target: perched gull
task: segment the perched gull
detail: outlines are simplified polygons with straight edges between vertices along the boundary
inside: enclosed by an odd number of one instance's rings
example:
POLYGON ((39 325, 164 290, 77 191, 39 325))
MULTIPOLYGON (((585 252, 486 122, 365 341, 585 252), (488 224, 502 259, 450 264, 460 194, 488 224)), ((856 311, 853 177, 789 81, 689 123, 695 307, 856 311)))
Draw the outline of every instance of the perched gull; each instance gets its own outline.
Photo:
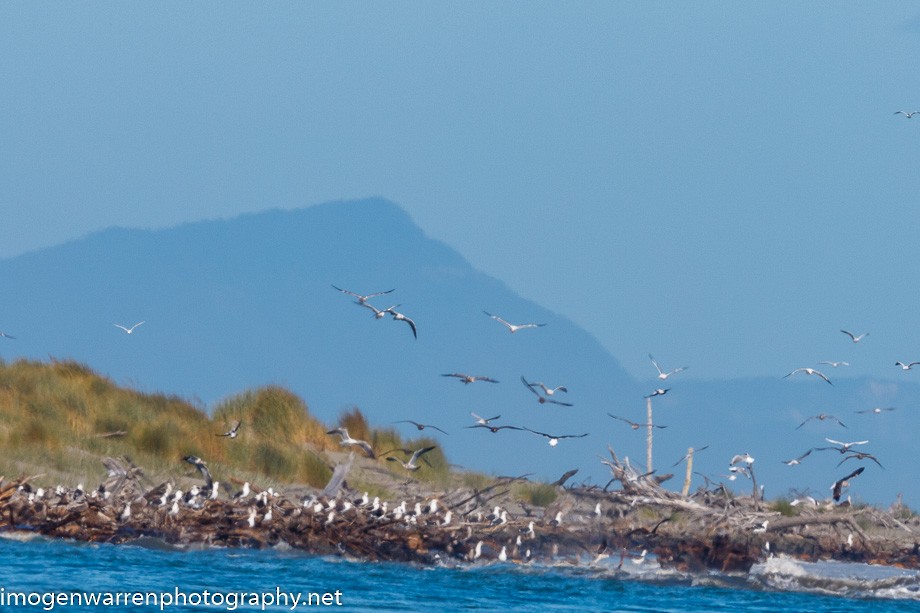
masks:
POLYGON ((659 388, 655 390, 650 394, 643 397, 647 399, 658 396, 665 395, 669 390, 670 392, 670 388, 659 388))
POLYGON ((789 466, 794 466, 799 464, 802 460, 810 455, 814 450, 814 448, 811 448, 803 454, 796 458, 788 460, 782 460, 783 463, 789 466))
POLYGON ((868 332, 857 335, 850 332, 846 330, 841 329, 840 331, 850 337, 853 342, 856 343, 860 342, 864 337, 868 336, 868 332))
POLYGON ((831 487, 834 500, 839 502, 843 488, 849 486, 849 480, 859 475, 864 471, 865 467, 859 467, 847 476, 834 482, 831 487))
POLYGON ((526 430, 537 435, 547 438, 550 446, 554 447, 558 445, 559 440, 567 438, 579 438, 586 437, 588 433, 577 435, 553 435, 533 430, 528 428, 523 428, 526 430))
POLYGON ((119 324, 112 324, 116 327, 120 328, 128 334, 132 334, 135 329, 139 326, 145 323, 145 321, 140 321, 129 328, 119 324))
POLYGON ((542 382, 534 382, 527 384, 532 388, 539 387, 543 389, 544 395, 548 396, 552 396, 558 391, 567 393, 568 389, 564 386, 557 386, 551 388, 547 386, 542 382))
POLYGON ((836 417, 830 414, 820 413, 821 414, 814 415, 807 418, 795 429, 798 430, 811 420, 816 419, 820 421, 831 420, 837 423, 841 426, 846 428, 847 426, 840 420, 836 417))
MULTIPOLYGON (((608 416, 614 419, 622 421, 630 425, 633 430, 637 430, 641 427, 648 427, 650 424, 643 424, 637 423, 625 418, 611 414, 608 411, 608 416)), ((661 429, 668 428, 664 425, 658 425, 652 424, 651 423, 651 427, 661 429)))
POLYGON ((424 430, 426 428, 431 428, 439 431, 445 434, 449 434, 438 427, 433 425, 416 422, 412 420, 401 420, 392 423, 409 423, 413 425, 420 431, 424 430))
POLYGON ((407 462, 403 462, 396 458, 391 456, 386 457, 386 460, 400 463, 406 470, 413 472, 419 470, 420 466, 416 464, 416 461, 421 458, 425 454, 437 448, 434 446, 429 446, 411 452, 408 450, 401 450, 405 453, 411 453, 411 457, 407 462))
POLYGON ((911 370, 913 366, 920 364, 920 361, 917 361, 906 363, 897 360, 896 365, 901 367, 902 370, 911 370))
POLYGON ((478 425, 488 425, 492 421, 499 419, 502 415, 498 415, 490 418, 484 418, 480 416, 474 412, 470 412, 471 416, 475 419, 478 425))
POLYGON ((920 114, 920 111, 910 111, 898 110, 892 114, 896 115, 900 114, 904 116, 908 119, 912 118, 912 116, 919 114, 920 114))
POLYGON ((849 362, 843 361, 822 361, 818 364, 823 364, 830 365, 833 369, 841 366, 850 366, 849 362))
POLYGON ((332 285, 332 287, 340 292, 350 295, 356 298, 357 304, 363 305, 371 298, 382 295, 385 295, 395 291, 395 288, 390 290, 379 292, 374 293, 366 295, 361 295, 351 291, 332 285))
POLYGON ((571 403, 564 402, 553 399, 542 395, 534 388, 535 384, 530 383, 521 375, 521 380, 525 386, 535 395, 536 395, 540 404, 549 403, 570 407, 573 406, 571 403))
POLYGON ((494 315, 486 311, 483 311, 486 315, 507 327, 512 334, 522 329, 542 327, 547 324, 539 323, 512 324, 496 315, 494 315))
POLYGON ((874 414, 879 414, 885 411, 894 411, 896 407, 877 407, 869 409, 856 411, 856 413, 863 414, 871 413, 874 414))
POLYGON ((325 433, 329 435, 338 434, 341 438, 340 445, 345 446, 357 445, 364 451, 368 458, 372 459, 376 457, 371 445, 365 441, 352 438, 345 427, 340 427, 325 433))
POLYGON ((237 420, 234 426, 230 430, 225 433, 221 434, 217 434, 216 436, 228 437, 232 439, 237 437, 239 429, 241 425, 241 421, 237 420))
POLYGON ((462 373, 451 373, 447 374, 443 374, 440 376, 458 378, 463 384, 470 384, 479 381, 494 383, 498 383, 498 381, 492 378, 483 376, 475 376, 462 373))
POLYGON ((657 378, 661 380, 665 380, 672 375, 676 374, 683 371, 689 367, 680 367, 666 373, 659 365, 652 355, 648 353, 648 356, 652 363, 655 367, 658 372, 657 378))
POLYGON ((784 375, 783 379, 789 377, 799 372, 803 372, 808 375, 818 376, 829 384, 833 385, 832 384, 828 377, 819 371, 808 367, 803 367, 801 368, 797 368, 791 372, 785 375, 784 375))

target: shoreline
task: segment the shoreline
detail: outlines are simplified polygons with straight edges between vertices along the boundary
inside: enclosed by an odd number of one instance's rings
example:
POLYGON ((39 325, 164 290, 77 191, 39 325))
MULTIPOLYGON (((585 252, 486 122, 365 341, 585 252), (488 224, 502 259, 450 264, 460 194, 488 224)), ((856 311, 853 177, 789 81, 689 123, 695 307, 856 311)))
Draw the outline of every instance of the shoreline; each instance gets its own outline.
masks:
POLYGON ((746 572, 770 556, 782 554, 803 561, 837 560, 920 570, 920 528, 901 521, 892 513, 869 507, 854 508, 849 505, 814 505, 785 515, 752 500, 704 490, 685 498, 649 481, 609 492, 594 488, 556 486, 557 498, 546 507, 531 506, 510 496, 511 485, 522 479, 498 478, 487 488, 456 487, 445 493, 426 492, 417 482, 402 500, 374 501, 348 488, 345 480, 334 493, 287 494, 254 488, 247 496, 228 497, 220 492, 211 500, 206 489, 191 487, 192 494, 171 492, 172 486, 143 487, 136 471, 128 470, 119 476, 120 484, 85 493, 66 488, 47 491, 31 486, 28 478, 0 482, 0 533, 23 532, 87 542, 125 543, 153 537, 171 545, 261 548, 286 546, 314 555, 341 556, 356 560, 408 562, 421 565, 458 564, 491 560, 516 563, 579 563, 584 560, 641 561, 646 552, 654 555, 662 568, 691 572, 746 572))

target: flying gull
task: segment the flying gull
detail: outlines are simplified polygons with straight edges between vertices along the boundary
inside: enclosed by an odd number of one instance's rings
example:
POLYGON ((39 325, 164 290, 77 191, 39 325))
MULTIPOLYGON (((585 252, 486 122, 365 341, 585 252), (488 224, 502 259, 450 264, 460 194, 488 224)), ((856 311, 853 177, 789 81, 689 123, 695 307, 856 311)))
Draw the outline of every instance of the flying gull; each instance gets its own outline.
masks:
POLYGON ((842 366, 850 366, 849 362, 843 361, 822 361, 818 364, 824 364, 829 365, 834 368, 842 366))
POLYGON ((871 413, 872 414, 879 414, 885 411, 894 411, 896 407, 877 407, 869 409, 856 411, 856 413, 863 414, 871 413))
POLYGON ((235 424, 230 430, 225 433, 221 434, 217 434, 216 436, 228 437, 232 439, 236 438, 238 436, 238 432, 241 425, 241 423, 238 419, 235 424))
POLYGON ((842 454, 849 452, 851 447, 858 445, 863 445, 870 442, 867 440, 851 442, 843 442, 827 438, 825 438, 826 441, 834 445, 839 445, 839 447, 828 447, 816 448, 819 450, 834 450, 838 451, 842 454))
POLYGON ((470 384, 479 381, 494 383, 498 383, 498 381, 492 378, 483 376, 475 376, 462 373, 451 373, 447 374, 443 374, 440 376, 458 378, 463 384, 470 384))
MULTIPOLYGON (((648 427, 649 424, 643 424, 637 423, 625 418, 611 414, 608 411, 608 416, 614 419, 622 421, 630 425, 633 430, 637 430, 641 427, 648 427)), ((658 425, 652 424, 651 427, 663 429, 668 427, 664 425, 658 425)))
POLYGON ((554 447, 558 445, 559 440, 567 438, 579 438, 586 437, 588 433, 577 435, 553 435, 533 430, 529 428, 523 428, 526 430, 537 435, 547 438, 550 446, 554 447))
POLYGON ((409 423, 413 425, 420 431, 424 430, 426 428, 431 428, 439 431, 445 434, 449 434, 445 432, 445 431, 438 427, 433 425, 420 423, 412 420, 401 420, 392 423, 409 423))
POLYGON ((485 428, 489 430, 493 433, 497 433, 499 431, 504 429, 519 430, 524 430, 524 428, 509 425, 495 426, 490 425, 481 423, 476 424, 471 426, 467 426, 467 428, 485 428))
POLYGON ((135 329, 139 326, 145 323, 145 321, 141 321, 137 323, 130 327, 126 327, 122 325, 118 324, 112 324, 116 327, 120 328, 128 334, 132 334, 135 329))
POLYGON ((534 388, 534 384, 529 383, 522 375, 521 380, 527 389, 528 389, 535 395, 536 395, 540 404, 549 403, 555 404, 563 406, 569 407, 573 406, 573 404, 556 400, 542 395, 534 388))
POLYGON ((857 343, 861 341, 864 337, 868 336, 868 332, 857 335, 853 333, 846 330, 841 329, 840 331, 850 337, 853 343, 857 343))
POLYGON ((811 448, 803 454, 796 458, 788 460, 782 460, 783 463, 789 466, 794 466, 800 464, 802 460, 810 455, 816 448, 811 448))
POLYGON ((507 327, 512 334, 520 330, 524 329, 542 327, 547 324, 541 323, 512 324, 497 315, 494 315, 486 311, 483 311, 486 315, 507 327))
POLYGON ((369 299, 374 297, 388 294, 396 290, 395 288, 390 290, 379 292, 372 293, 367 295, 361 295, 351 291, 332 285, 332 287, 340 292, 350 295, 356 298, 356 304, 364 305, 369 299))
POLYGON ((647 354, 652 363, 655 367, 658 372, 657 378, 661 380, 665 380, 672 375, 676 374, 683 371, 689 367, 680 367, 668 372, 664 371, 653 357, 652 354, 647 354))
POLYGON ((386 460, 400 463, 406 470, 414 472, 419 470, 420 466, 416 462, 425 454, 437 448, 434 446, 429 446, 414 451, 402 450, 403 452, 408 454, 411 453, 411 457, 406 463, 394 457, 387 455, 386 460))
POLYGON ((831 487, 833 495, 833 499, 836 501, 840 500, 842 489, 849 486, 849 480, 859 475, 864 471, 865 467, 859 467, 847 476, 834 482, 831 487))
POLYGON ((359 447, 364 451, 368 458, 374 459, 376 456, 370 444, 365 441, 352 438, 345 427, 340 427, 325 433, 329 435, 338 434, 341 438, 340 445, 345 446, 355 445, 359 447))
POLYGON ((0 331, 0 337, 2 337, 10 339, 15 339, 16 337, 10 335, 2 331, 0 331))
POLYGON ((829 384, 833 385, 832 384, 828 377, 819 371, 808 367, 803 367, 801 368, 797 368, 791 372, 785 375, 784 375, 783 379, 789 377, 799 372, 803 372, 808 375, 818 376, 829 384))
MULTIPOLYGON (((675 467, 681 463, 689 459, 690 454, 689 452, 672 465, 672 467, 675 467)), ((694 454, 700 452, 709 448, 708 444, 704 446, 694 450, 694 454)))
POLYGON ((892 114, 896 115, 900 114, 904 116, 908 119, 912 118, 912 116, 919 114, 920 114, 920 111, 910 111, 898 110, 892 114))
POLYGON ((471 416, 475 419, 478 425, 484 425, 488 426, 488 424, 492 421, 499 419, 502 415, 498 415, 490 418, 484 418, 480 416, 474 412, 470 412, 471 416))
POLYGON ((829 414, 822 413, 815 415, 811 416, 805 419, 796 429, 797 430, 804 426, 807 423, 812 420, 816 419, 820 421, 831 420, 837 423, 841 426, 846 428, 847 426, 840 420, 836 417, 829 414))
POLYGON ((906 363, 897 360, 896 365, 901 367, 902 370, 910 370, 916 365, 920 364, 920 361, 917 361, 906 363))
POLYGON ((837 465, 838 467, 844 462, 851 459, 855 459, 860 460, 869 459, 875 462, 880 468, 884 468, 880 463, 875 456, 869 453, 861 452, 850 451, 850 455, 845 456, 837 465))
POLYGON ((564 386, 549 387, 542 382, 534 382, 527 384, 532 388, 539 387, 543 389, 544 395, 548 396, 552 396, 558 391, 567 393, 568 389, 564 386))
POLYGON ((195 466, 199 471, 206 482, 206 489, 212 489, 213 481, 209 471, 203 460, 196 456, 188 455, 181 458, 185 461, 195 466))
POLYGON ((658 396, 665 395, 672 388, 659 388, 655 390, 650 394, 643 397, 647 399, 658 396))
POLYGON ((395 307, 389 307, 386 311, 392 315, 393 320, 398 321, 403 321, 407 323, 410 327, 413 333, 413 335, 417 340, 417 330, 416 325, 414 321, 403 314, 395 310, 395 307))

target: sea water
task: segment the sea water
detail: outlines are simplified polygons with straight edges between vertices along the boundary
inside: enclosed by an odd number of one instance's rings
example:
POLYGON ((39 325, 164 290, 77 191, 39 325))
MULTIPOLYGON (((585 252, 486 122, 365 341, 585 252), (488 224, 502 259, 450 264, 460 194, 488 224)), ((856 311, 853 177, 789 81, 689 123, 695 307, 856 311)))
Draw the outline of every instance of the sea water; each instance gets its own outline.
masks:
POLYGON ((746 574, 726 575, 715 573, 690 575, 659 568, 652 555, 639 565, 628 558, 621 566, 616 558, 582 565, 530 566, 494 562, 453 568, 427 568, 395 563, 374 563, 311 556, 292 550, 256 550, 216 548, 176 549, 152 540, 129 545, 91 544, 8 535, 0 540, 0 611, 278 611, 328 609, 355 611, 487 610, 496 611, 789 611, 850 612, 854 609, 878 611, 920 611, 920 579, 915 571, 831 562, 809 564, 782 557, 767 559, 746 574))

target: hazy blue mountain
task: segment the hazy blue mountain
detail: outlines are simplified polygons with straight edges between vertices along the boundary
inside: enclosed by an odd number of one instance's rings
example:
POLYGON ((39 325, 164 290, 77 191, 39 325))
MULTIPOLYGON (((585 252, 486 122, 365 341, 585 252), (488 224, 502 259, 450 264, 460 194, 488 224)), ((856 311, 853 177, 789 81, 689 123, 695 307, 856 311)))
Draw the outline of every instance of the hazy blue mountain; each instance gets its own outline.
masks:
MULTIPOLYGON (((826 497, 831 482, 862 463, 842 460, 837 452, 815 452, 798 467, 789 468, 779 462, 825 444, 824 436, 843 441, 870 439, 866 449, 877 454, 887 470, 870 463, 852 491, 864 499, 888 503, 901 491, 909 504, 919 489, 910 479, 920 390, 908 372, 892 381, 843 379, 844 368, 831 371, 833 386, 811 377, 712 382, 693 380, 693 367, 661 384, 649 363, 649 379, 636 382, 589 334, 566 319, 512 293, 506 285, 474 269, 453 249, 426 236, 396 204, 373 198, 196 223, 164 230, 110 229, 59 246, 0 261, 0 276, 6 296, 0 315, 0 328, 18 339, 0 339, 0 357, 75 358, 124 385, 188 397, 209 408, 226 396, 262 384, 280 384, 303 396, 312 412, 331 425, 342 411, 358 405, 376 425, 406 419, 435 424, 451 434, 437 436, 453 462, 499 474, 530 474, 553 479, 569 468, 581 468, 576 479, 606 484, 608 471, 599 462, 609 445, 641 466, 645 461, 645 434, 607 417, 608 412, 643 422, 645 415, 644 395, 661 385, 672 390, 654 401, 656 421, 669 427, 655 432, 655 469, 678 474, 668 485, 679 490, 684 468, 670 466, 691 447, 711 446, 697 457, 696 469, 715 478, 726 473, 731 455, 747 451, 755 456, 758 479, 773 497, 794 486, 826 497), (406 324, 388 318, 377 320, 330 284, 364 293, 396 288, 392 294, 370 300, 381 309, 395 304, 418 324, 417 341, 406 324), (550 448, 544 438, 525 432, 472 430, 470 412, 552 434, 591 434, 550 448), (575 407, 540 405, 520 381, 521 376, 570 389, 559 397, 575 407), (545 327, 512 334, 483 313, 483 309, 515 322, 547 323, 545 327), (440 375, 453 372, 492 376, 501 382, 466 385, 440 375), (796 430, 805 417, 823 412, 837 415, 849 428, 815 420, 796 430), (874 416, 853 413, 876 406, 896 406, 899 410, 874 416), (145 321, 130 337, 112 324, 130 325, 145 321)), ((532 294, 553 291, 552 279, 532 294)), ((418 434, 412 425, 399 425, 405 434, 418 434)), ((739 479, 732 486, 746 491, 750 484, 739 479)))

